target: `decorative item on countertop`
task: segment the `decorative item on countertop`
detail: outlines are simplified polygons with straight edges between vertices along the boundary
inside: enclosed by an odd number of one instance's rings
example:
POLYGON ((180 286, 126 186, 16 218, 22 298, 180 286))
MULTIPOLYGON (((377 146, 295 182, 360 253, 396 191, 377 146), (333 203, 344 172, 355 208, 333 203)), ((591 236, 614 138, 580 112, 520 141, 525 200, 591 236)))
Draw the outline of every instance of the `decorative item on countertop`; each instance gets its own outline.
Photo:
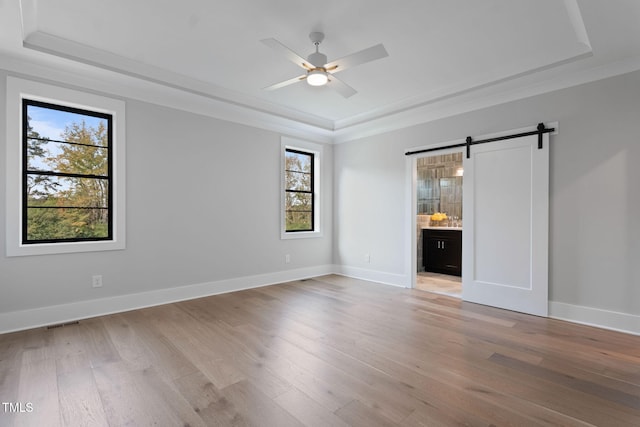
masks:
POLYGON ((447 217, 446 213, 435 212, 435 213, 430 216, 430 226, 438 227, 447 225, 447 217))

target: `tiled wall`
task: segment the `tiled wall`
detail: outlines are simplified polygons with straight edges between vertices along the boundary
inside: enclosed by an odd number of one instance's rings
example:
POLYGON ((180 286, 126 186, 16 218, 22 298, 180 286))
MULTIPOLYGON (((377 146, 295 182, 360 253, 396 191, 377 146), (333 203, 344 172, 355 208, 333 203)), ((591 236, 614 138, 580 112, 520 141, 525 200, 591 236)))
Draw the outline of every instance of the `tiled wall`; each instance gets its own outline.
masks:
POLYGON ((462 176, 456 176, 457 171, 462 168, 462 153, 439 155, 417 159, 417 214, 431 214, 435 212, 443 212, 450 216, 456 216, 462 219, 462 176))

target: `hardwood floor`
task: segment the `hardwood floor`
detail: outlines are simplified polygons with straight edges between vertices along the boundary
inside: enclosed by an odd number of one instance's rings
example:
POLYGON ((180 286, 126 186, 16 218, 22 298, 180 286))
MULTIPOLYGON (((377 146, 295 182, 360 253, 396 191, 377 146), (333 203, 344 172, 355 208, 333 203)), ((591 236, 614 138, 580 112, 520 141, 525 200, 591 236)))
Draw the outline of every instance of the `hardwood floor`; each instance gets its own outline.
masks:
POLYGON ((451 425, 496 426, 560 425, 565 426, 640 426, 640 337, 466 303, 457 299, 430 293, 375 284, 337 276, 325 276, 310 280, 288 283, 85 320, 76 325, 0 335, 0 422, 1 426, 150 426, 446 426, 451 425))
POLYGON ((461 298, 462 292, 462 278, 458 276, 447 275, 443 274, 428 272, 419 272, 417 275, 415 288, 421 290, 461 298))

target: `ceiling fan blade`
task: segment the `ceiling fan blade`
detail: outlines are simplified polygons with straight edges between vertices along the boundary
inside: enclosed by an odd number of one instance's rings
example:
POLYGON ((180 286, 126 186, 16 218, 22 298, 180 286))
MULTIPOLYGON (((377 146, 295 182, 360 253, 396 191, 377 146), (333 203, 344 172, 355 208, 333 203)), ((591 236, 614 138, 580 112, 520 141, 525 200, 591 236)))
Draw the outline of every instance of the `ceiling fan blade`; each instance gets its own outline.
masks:
POLYGON ((307 76, 308 75, 304 74, 303 75, 290 79, 280 82, 270 86, 264 88, 264 90, 273 90, 277 89, 305 80, 307 76))
POLYGON ((300 56, 274 38, 269 38, 261 40, 261 42, 282 54, 295 64, 307 70, 314 68, 315 67, 305 59, 300 56))
POLYGON ((348 68, 368 62, 383 58, 388 56, 388 54, 382 43, 346 56, 342 58, 327 63, 324 67, 328 72, 333 73, 344 70, 348 68))
POLYGON ((329 75, 329 83, 326 85, 340 93, 343 97, 348 98, 357 93, 357 91, 342 81, 337 78, 333 75, 329 75))

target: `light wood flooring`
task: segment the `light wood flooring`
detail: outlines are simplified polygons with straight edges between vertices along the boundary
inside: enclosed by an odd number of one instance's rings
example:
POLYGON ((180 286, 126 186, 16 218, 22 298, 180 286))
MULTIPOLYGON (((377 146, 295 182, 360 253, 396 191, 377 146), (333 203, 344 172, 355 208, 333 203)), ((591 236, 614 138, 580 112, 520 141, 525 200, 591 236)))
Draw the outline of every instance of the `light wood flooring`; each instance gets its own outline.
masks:
POLYGON ((462 293, 462 282, 461 277, 429 272, 418 272, 416 279, 416 289, 447 295, 460 298, 462 293))
POLYGON ((85 320, 76 325, 0 335, 0 401, 32 405, 33 412, 0 411, 0 426, 302 426, 549 426, 640 426, 640 337, 486 307, 431 293, 370 283, 337 276, 326 276, 85 320))

